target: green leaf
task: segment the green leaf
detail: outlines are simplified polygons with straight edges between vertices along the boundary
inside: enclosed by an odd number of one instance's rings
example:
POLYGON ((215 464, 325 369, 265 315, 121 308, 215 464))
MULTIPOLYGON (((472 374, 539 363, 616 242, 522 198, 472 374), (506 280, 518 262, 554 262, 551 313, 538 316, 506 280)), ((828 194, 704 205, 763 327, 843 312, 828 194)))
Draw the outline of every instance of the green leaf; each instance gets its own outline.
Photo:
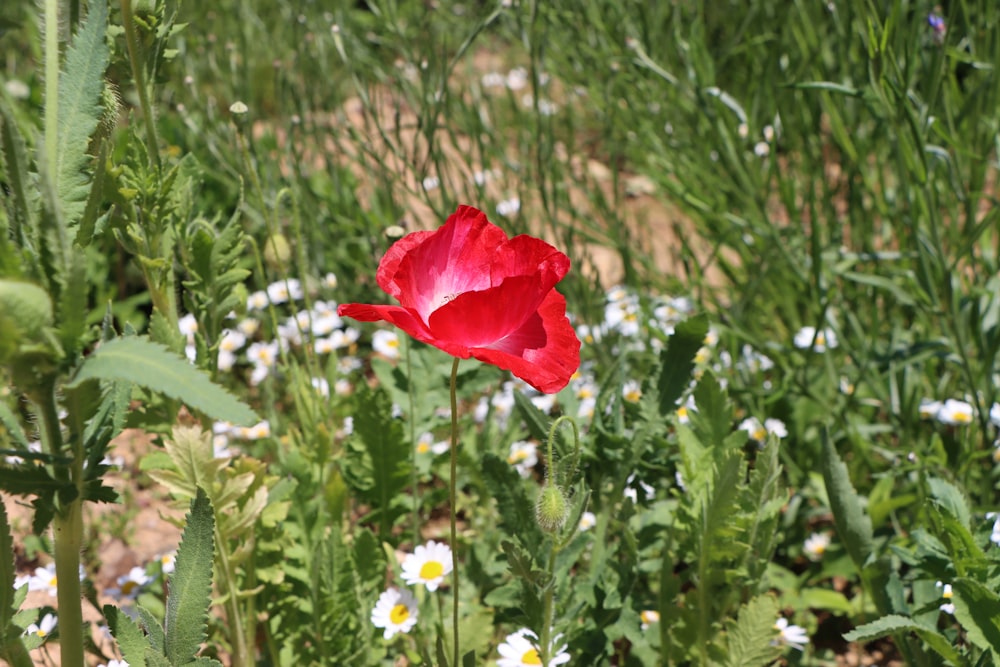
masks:
MULTIPOLYGON (((404 435, 401 422, 392 417, 391 403, 387 393, 381 389, 372 390, 363 385, 357 394, 358 400, 354 423, 354 438, 359 439, 364 449, 364 456, 361 465, 369 477, 370 487, 364 494, 372 503, 374 511, 378 512, 380 523, 380 536, 385 539, 395 519, 394 506, 410 480, 410 443, 404 435)), ((353 451, 357 451, 355 444, 353 451)))
POLYGON ((145 667, 145 651, 150 648, 150 644, 145 635, 136 623, 118 607, 111 605, 104 605, 103 610, 108 626, 120 649, 124 660, 132 667, 145 667))
POLYGON ((192 503, 183 536, 177 552, 175 571, 170 579, 165 622, 165 653, 172 665, 183 665, 194 658, 206 636, 207 618, 211 600, 212 572, 214 557, 214 518, 211 503, 201 488, 192 503))
POLYGON ((966 497, 959 488, 949 481, 936 477, 931 477, 927 480, 934 501, 954 517, 967 529, 972 525, 971 512, 966 497))
POLYGON ((30 249, 35 248, 38 226, 37 213, 29 195, 30 172, 26 146, 18 128, 5 90, 0 90, 0 158, 5 166, 4 177, 11 194, 11 204, 8 208, 8 215, 12 225, 9 233, 17 245, 30 249))
POLYGON ((703 314, 685 320, 677 325, 660 357, 660 372, 656 382, 660 414, 666 416, 677 410, 677 402, 691 382, 691 375, 695 364, 694 360, 698 350, 702 347, 709 328, 707 316, 703 314))
MULTIPOLYGON (((15 591, 14 584, 16 573, 14 558, 14 545, 4 503, 0 503, 0 633, 6 633, 14 613, 18 610, 14 603, 15 599, 15 591)), ((2 644, 2 637, 0 637, 0 644, 2 644)))
POLYGON ((257 416, 248 406, 211 381, 207 375, 193 367, 188 361, 172 353, 164 347, 143 337, 123 337, 103 344, 78 367, 68 388, 74 388, 89 379, 128 381, 181 401, 215 419, 245 426, 251 425, 257 421, 257 416))
POLYGON ((842 540, 849 555, 859 571, 864 567, 865 563, 872 551, 873 531, 870 519, 865 513, 861 501, 850 480, 846 466, 840 458, 828 434, 825 430, 822 435, 823 445, 823 476, 837 531, 842 540))
POLYGON ((101 95, 104 84, 104 74, 109 62, 109 50, 105 41, 107 18, 106 0, 95 0, 89 3, 88 15, 67 51, 65 62, 65 71, 59 78, 57 177, 56 189, 63 218, 70 224, 77 222, 83 213, 89 192, 88 181, 83 171, 92 159, 87 152, 91 139, 103 114, 101 95))
POLYGON ((782 649, 773 642, 775 634, 774 624, 779 615, 779 607, 775 598, 769 594, 753 598, 741 607, 736 621, 727 633, 728 667, 758 667, 770 664, 779 657, 782 649))
POLYGON ((533 503, 528 499, 523 481, 512 466, 494 454, 488 453, 483 455, 481 464, 484 480, 491 497, 495 498, 500 525, 508 535, 516 536, 530 549, 535 550, 541 542, 541 531, 535 520, 533 503))
POLYGON ((952 581, 953 596, 952 601, 955 607, 955 616, 966 631, 969 640, 981 649, 991 651, 995 656, 1000 657, 1000 597, 977 581, 966 578, 960 578, 952 581))
POLYGON ((843 635, 848 642, 869 642, 890 635, 909 632, 914 632, 934 650, 947 660, 956 665, 966 664, 957 650, 953 647, 952 642, 935 628, 921 624, 908 617, 896 615, 888 615, 870 623, 860 626, 843 635))
POLYGON ((7 432, 18 446, 26 450, 28 449, 29 443, 17 418, 4 401, 0 401, 0 423, 6 428, 7 432))

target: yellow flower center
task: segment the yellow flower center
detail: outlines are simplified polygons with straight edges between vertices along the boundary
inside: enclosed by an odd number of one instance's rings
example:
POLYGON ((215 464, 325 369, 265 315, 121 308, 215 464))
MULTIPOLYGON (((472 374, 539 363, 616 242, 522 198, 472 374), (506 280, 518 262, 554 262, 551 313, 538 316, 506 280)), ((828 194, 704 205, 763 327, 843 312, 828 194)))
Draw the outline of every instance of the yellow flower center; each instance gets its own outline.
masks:
POLYGON ((400 624, 406 621, 410 615, 410 613, 407 606, 403 604, 396 604, 390 612, 390 619, 393 624, 400 624))
POLYGON ((44 638, 47 634, 47 632, 40 628, 36 630, 36 632, 37 636, 42 637, 44 638))
POLYGON ((765 440, 767 433, 765 429, 761 428, 755 430, 752 435, 753 440, 761 441, 765 440))
POLYGON ((443 572, 443 567, 441 563, 436 561, 428 561, 422 565, 419 573, 422 579, 427 580, 431 580, 441 576, 443 572))
POLYGON ((527 452, 520 450, 511 454, 508 459, 508 463, 512 464, 523 461, 527 458, 527 452))
POLYGON ((542 665, 541 659, 536 649, 533 648, 528 651, 524 653, 521 659, 522 664, 531 665, 542 665))
POLYGON ((679 418, 684 418, 688 416, 688 410, 685 406, 681 406, 681 407, 677 409, 676 413, 679 418))
POLYGON ((972 421, 972 416, 970 413, 962 412, 957 412, 954 417, 955 421, 959 423, 968 423, 972 421))
POLYGON ((417 452, 422 454, 427 453, 430 449, 429 443, 421 441, 417 445, 417 452))
POLYGON ((121 587, 121 591, 123 595, 130 595, 133 590, 138 586, 137 582, 130 580, 124 583, 121 587))

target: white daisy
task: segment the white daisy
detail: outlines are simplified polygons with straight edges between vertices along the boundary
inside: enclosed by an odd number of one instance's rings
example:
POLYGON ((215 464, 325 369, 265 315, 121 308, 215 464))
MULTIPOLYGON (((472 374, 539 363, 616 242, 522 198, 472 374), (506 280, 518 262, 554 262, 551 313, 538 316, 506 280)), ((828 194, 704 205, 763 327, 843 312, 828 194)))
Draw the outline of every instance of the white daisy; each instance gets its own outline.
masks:
POLYGON ((970 403, 963 401, 952 399, 947 399, 937 412, 936 419, 940 422, 947 425, 965 425, 971 423, 974 418, 974 408, 970 403))
POLYGON ((34 634, 42 638, 47 637, 54 630, 57 623, 57 619, 51 612, 44 615, 39 623, 33 623, 28 626, 25 631, 25 634, 34 634))
POLYGON ((778 636, 772 643, 782 645, 786 645, 802 651, 809 640, 808 636, 805 629, 796 625, 790 625, 786 618, 780 617, 772 627, 778 631, 778 636))
POLYGON ((108 590, 107 594, 121 601, 126 600, 135 600, 141 591, 143 586, 147 585, 152 579, 146 573, 144 567, 134 567, 125 575, 118 577, 117 582, 117 587, 108 590))
POLYGON ((416 600, 411 592, 405 589, 391 588, 381 594, 371 614, 371 621, 375 627, 384 629, 383 637, 387 640, 399 632, 407 633, 416 625, 418 618, 418 612, 416 600))
POLYGON ((937 588, 941 589, 941 595, 946 601, 939 606, 939 609, 945 613, 953 615, 955 610, 955 606, 951 601, 953 597, 952 584, 945 584, 938 580, 935 584, 937 588))
POLYGON ((431 540, 425 545, 418 545, 413 554, 407 556, 402 565, 402 578, 408 585, 424 584, 428 591, 435 592, 447 575, 452 571, 453 559, 452 551, 448 545, 431 540))
POLYGON ((518 441, 511 444, 508 457, 508 463, 514 466, 520 475, 525 478, 529 477, 532 470, 538 462, 537 451, 537 446, 533 443, 526 441, 518 441))
POLYGON ((381 329, 374 332, 372 339, 372 347, 374 351, 390 359, 395 359, 399 357, 400 353, 400 342, 398 334, 394 331, 385 329, 381 329))
POLYGON ((299 280, 291 278, 286 280, 280 280, 267 286, 266 290, 269 301, 273 304, 280 304, 301 299, 303 295, 301 284, 299 280))
POLYGON ((805 541, 803 547, 804 552, 810 560, 816 561, 820 560, 831 542, 830 535, 823 533, 813 533, 805 541))
MULTIPOLYGON (((535 667, 542 664, 537 645, 538 638, 535 633, 527 629, 522 629, 507 636, 504 642, 498 646, 498 652, 501 657, 497 662, 497 667, 535 667)), ((564 645, 557 650, 550 649, 550 658, 546 667, 552 667, 569 662, 571 656, 564 650, 568 647, 564 645)), ((557 635, 552 642, 552 646, 558 643, 562 635, 557 635)))
POLYGON ((632 403, 638 403, 642 396, 641 384, 636 380, 627 380, 622 387, 622 395, 625 401, 632 403))
POLYGON ((794 342, 795 346, 801 349, 811 349, 817 352, 823 352, 837 347, 838 343, 835 332, 831 328, 826 328, 821 331, 817 331, 816 327, 808 326, 804 326, 794 335, 794 342))
POLYGON ((578 528, 581 532, 586 531, 594 527, 597 521, 596 516, 593 512, 585 511, 581 516, 578 524, 578 528))
POLYGON ((653 623, 658 623, 660 620, 660 615, 658 611, 654 610, 644 610, 640 613, 641 625, 641 629, 644 630, 648 629, 653 623))
POLYGON ((765 443, 768 432, 764 425, 755 417, 749 417, 740 422, 738 429, 746 432, 751 439, 760 444, 765 443))
POLYGON ((185 336, 188 342, 192 342, 196 333, 198 330, 198 323, 194 315, 189 313, 180 318, 178 322, 178 326, 181 334, 185 336))

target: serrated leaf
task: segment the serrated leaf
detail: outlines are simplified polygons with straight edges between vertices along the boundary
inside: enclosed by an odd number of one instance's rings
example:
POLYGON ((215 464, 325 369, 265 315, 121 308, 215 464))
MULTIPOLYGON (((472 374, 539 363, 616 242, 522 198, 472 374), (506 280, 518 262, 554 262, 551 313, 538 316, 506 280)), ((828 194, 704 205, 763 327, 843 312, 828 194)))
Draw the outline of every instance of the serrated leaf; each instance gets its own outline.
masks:
POLYGON ((145 667, 145 651, 151 647, 146 636, 135 622, 119 608, 112 605, 105 605, 103 611, 110 630, 118 645, 124 660, 132 667, 145 667))
POLYGON ((68 388, 73 388, 90 379, 131 382, 186 403, 189 407, 218 420, 248 426, 257 421, 257 416, 247 405, 234 397, 222 387, 213 383, 207 375, 195 368, 185 359, 172 353, 166 348, 142 336, 118 338, 103 344, 78 367, 68 388))
POLYGON ((1000 598, 993 592, 978 582, 967 578, 960 578, 952 581, 953 596, 952 601, 955 607, 954 614, 965 630, 970 641, 983 650, 992 651, 995 656, 1000 656, 1000 598))
POLYGON ((541 533, 534 516, 534 506, 527 496, 523 481, 512 466, 490 452, 483 455, 481 464, 484 481, 491 495, 495 500, 499 517, 499 524, 508 535, 516 536, 530 549, 535 550, 541 542, 541 533))
POLYGON ((61 74, 59 81, 57 176, 57 191, 60 208, 65 220, 71 224, 78 221, 83 212, 89 189, 83 171, 92 158, 86 153, 93 134, 103 114, 101 95, 104 84, 104 74, 109 62, 109 50, 105 40, 107 9, 106 0, 95 0, 89 4, 87 16, 67 51, 65 61, 65 72, 61 74))
POLYGON ((0 401, 0 423, 6 428, 7 432, 17 445, 27 451, 29 444, 17 418, 4 401, 0 401))
POLYGON ((741 607, 736 621, 727 633, 728 667, 758 667, 770 664, 781 654, 781 648, 774 643, 774 624, 779 615, 779 607, 775 598, 769 594, 753 598, 741 607))
POLYGON ((959 488, 949 481, 936 477, 931 477, 927 479, 933 500, 954 517, 967 529, 971 526, 971 514, 966 497, 959 488))
POLYGON ((702 314, 683 321, 677 325, 660 356, 660 372, 656 382, 660 414, 665 416, 677 409, 677 402, 691 382, 691 375, 695 365, 695 356, 704 343, 708 330, 708 320, 706 315, 702 314))
POLYGON ((25 142, 19 131, 5 90, 0 90, 0 154, 5 166, 4 175, 11 194, 12 205, 8 208, 11 224, 10 235, 16 243, 29 249, 35 249, 38 230, 37 213, 29 198, 28 192, 29 164, 25 142))
POLYGON ((172 665, 183 665, 194 658, 206 636, 208 612, 211 601, 212 575, 214 556, 214 517, 211 504, 203 490, 199 489, 191 505, 182 539, 177 552, 174 572, 170 579, 165 622, 165 654, 172 665))
POLYGON ((0 632, 5 632, 9 626, 14 612, 18 610, 14 603, 15 597, 14 583, 16 576, 16 572, 14 560, 14 546, 4 502, 0 504, 0 632))
POLYGON ((386 392, 380 389, 372 390, 363 386, 358 393, 358 402, 354 422, 354 437, 360 439, 366 455, 365 467, 369 467, 372 487, 363 494, 369 498, 378 514, 380 523, 380 535, 386 537, 395 519, 393 506, 410 481, 410 444, 404 435, 401 423, 392 417, 391 403, 386 392))
POLYGON ((847 468, 839 456, 828 435, 825 431, 822 436, 823 444, 823 476, 826 489, 838 534, 843 542, 847 551, 858 570, 862 570, 872 550, 873 531, 870 519, 865 513, 860 499, 850 480, 847 468))
POLYGON ((842 636, 849 642, 861 642, 866 643, 890 635, 911 632, 915 633, 942 657, 956 665, 964 664, 964 661, 950 640, 933 627, 921 624, 908 617, 896 615, 888 615, 869 623, 858 627, 842 636))
POLYGON ((544 442, 548 440, 548 432, 550 420, 526 395, 519 391, 514 391, 513 396, 516 409, 525 423, 532 438, 544 442))

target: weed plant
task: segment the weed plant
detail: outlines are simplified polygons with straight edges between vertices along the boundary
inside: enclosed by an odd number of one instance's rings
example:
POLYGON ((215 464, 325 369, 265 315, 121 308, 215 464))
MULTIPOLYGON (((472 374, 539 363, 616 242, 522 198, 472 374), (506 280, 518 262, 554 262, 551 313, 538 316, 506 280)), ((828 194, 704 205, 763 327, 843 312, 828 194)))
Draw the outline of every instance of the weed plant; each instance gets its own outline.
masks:
POLYGON ((558 0, 321 2, 16 1, 0 3, 0 336, 0 485, 8 502, 31 506, 31 535, 0 520, 0 658, 21 667, 60 643, 59 664, 231 665, 827 665, 851 653, 864 664, 991 665, 1000 662, 1000 520, 997 516, 1000 316, 996 184, 1000 97, 1000 7, 990 0, 851 2, 558 0), (455 359, 394 329, 339 317, 338 304, 384 302, 374 273, 387 248, 410 231, 437 228, 460 203, 476 206, 509 232, 542 237, 571 257, 573 269, 559 286, 582 344, 580 368, 565 389, 547 396, 493 366, 455 359), (151 489, 186 511, 177 553, 119 574, 114 591, 94 588, 102 556, 85 536, 129 527, 84 512, 89 503, 135 502, 151 489), (125 428, 153 442, 122 493, 111 485, 125 428))

